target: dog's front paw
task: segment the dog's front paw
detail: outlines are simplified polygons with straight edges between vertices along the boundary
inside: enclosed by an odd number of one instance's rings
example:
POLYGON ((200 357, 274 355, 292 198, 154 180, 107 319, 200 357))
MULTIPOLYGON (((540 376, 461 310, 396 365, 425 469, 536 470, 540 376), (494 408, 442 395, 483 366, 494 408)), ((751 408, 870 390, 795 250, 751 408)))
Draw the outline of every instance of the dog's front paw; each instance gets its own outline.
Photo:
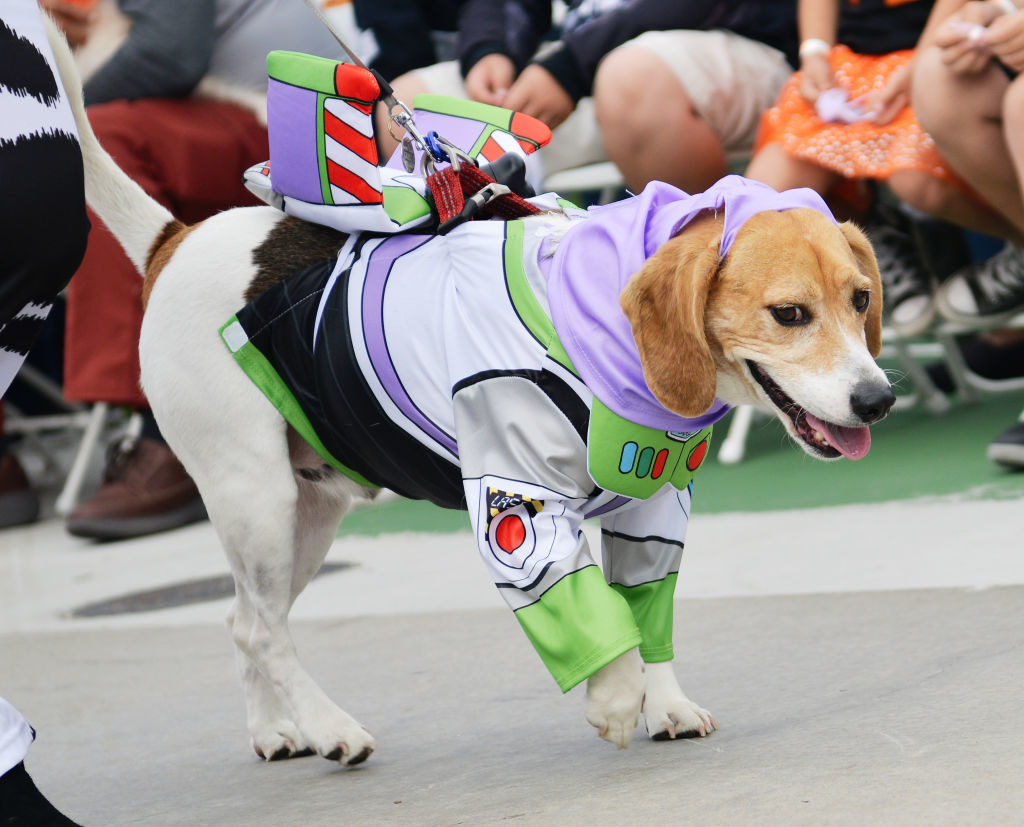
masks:
POLYGON ((314 754, 315 750, 305 744, 296 726, 290 720, 279 720, 260 725, 251 731, 251 743, 254 750, 259 757, 267 761, 273 761, 306 756, 314 754))
POLYGON ((627 748, 637 724, 642 705, 644 681, 643 666, 638 650, 634 648, 623 654, 591 676, 587 685, 585 715, 589 723, 597 729, 600 737, 623 749, 627 748))
POLYGON ((715 718, 706 710, 689 700, 678 685, 671 662, 647 664, 643 716, 648 733, 653 740, 667 740, 683 738, 703 737, 718 728, 715 718))
POLYGON ((320 736, 312 741, 315 750, 323 757, 333 761, 338 761, 345 766, 354 766, 366 760, 376 748, 376 741, 367 729, 346 713, 338 709, 333 717, 332 725, 322 727, 320 736))

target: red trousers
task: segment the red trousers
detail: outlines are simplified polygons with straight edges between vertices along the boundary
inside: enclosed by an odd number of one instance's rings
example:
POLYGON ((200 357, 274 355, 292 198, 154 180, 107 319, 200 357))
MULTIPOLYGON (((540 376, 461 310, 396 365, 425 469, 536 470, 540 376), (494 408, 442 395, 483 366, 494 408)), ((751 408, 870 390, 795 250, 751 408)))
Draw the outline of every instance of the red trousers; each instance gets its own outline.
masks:
MULTIPOLYGON (((89 118, 98 139, 124 171, 184 223, 193 223, 229 207, 259 203, 241 184, 244 169, 269 157, 266 130, 249 111, 232 104, 200 99, 146 99, 135 101, 118 101, 89 107, 89 118)), ((64 391, 67 399, 86 402, 101 401, 138 408, 148 407, 139 385, 138 345, 142 315, 140 276, 106 226, 90 211, 93 225, 83 262, 71 282, 67 297, 64 391)))

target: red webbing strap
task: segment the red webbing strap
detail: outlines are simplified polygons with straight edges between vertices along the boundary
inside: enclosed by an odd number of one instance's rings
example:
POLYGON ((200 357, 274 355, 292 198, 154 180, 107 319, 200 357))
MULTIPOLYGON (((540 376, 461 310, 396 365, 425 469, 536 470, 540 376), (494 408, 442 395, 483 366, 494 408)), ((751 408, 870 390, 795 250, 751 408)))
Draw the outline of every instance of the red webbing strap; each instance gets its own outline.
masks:
POLYGON ((426 177, 426 182, 433 196, 438 213, 439 223, 443 223, 460 213, 465 203, 465 199, 459 176, 451 167, 446 167, 426 177))
MULTIPOLYGON (((508 193, 493 200, 485 206, 484 210, 503 220, 510 220, 539 213, 540 209, 514 193, 508 193)), ((495 181, 474 165, 463 164, 460 168, 458 175, 464 199, 470 197, 487 185, 495 181)))
MULTIPOLYGON (((467 200, 489 184, 494 183, 493 179, 477 167, 469 164, 463 164, 457 174, 450 166, 435 172, 426 178, 426 182, 434 198, 439 220, 439 224, 443 224, 461 212, 467 200)), ((513 192, 494 199, 483 207, 483 211, 504 220, 510 220, 539 213, 540 209, 513 192)))

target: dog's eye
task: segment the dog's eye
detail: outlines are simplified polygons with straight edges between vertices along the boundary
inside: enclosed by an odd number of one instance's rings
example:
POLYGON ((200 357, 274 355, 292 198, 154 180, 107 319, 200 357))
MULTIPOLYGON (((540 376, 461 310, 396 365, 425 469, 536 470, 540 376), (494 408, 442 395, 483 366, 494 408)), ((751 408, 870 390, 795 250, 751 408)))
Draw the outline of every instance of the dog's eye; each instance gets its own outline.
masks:
POLYGON ((770 307, 770 312, 777 323, 784 326, 798 326, 807 324, 810 320, 810 316, 804 308, 798 305, 779 305, 770 307))
POLYGON ((858 313, 862 313, 866 311, 869 305, 870 299, 870 293, 866 290, 856 290, 853 295, 853 304, 855 309, 858 313))

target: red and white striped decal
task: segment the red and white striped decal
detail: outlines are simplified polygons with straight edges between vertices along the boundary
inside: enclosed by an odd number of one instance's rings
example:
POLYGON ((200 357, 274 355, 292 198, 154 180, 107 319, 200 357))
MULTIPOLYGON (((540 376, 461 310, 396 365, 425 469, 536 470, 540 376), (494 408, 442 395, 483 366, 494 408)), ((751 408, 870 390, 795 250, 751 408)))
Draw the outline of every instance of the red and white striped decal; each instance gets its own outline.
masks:
POLYGON ((336 98, 327 98, 324 103, 324 139, 328 180, 330 184, 335 204, 382 204, 382 188, 371 114, 371 106, 336 98))

